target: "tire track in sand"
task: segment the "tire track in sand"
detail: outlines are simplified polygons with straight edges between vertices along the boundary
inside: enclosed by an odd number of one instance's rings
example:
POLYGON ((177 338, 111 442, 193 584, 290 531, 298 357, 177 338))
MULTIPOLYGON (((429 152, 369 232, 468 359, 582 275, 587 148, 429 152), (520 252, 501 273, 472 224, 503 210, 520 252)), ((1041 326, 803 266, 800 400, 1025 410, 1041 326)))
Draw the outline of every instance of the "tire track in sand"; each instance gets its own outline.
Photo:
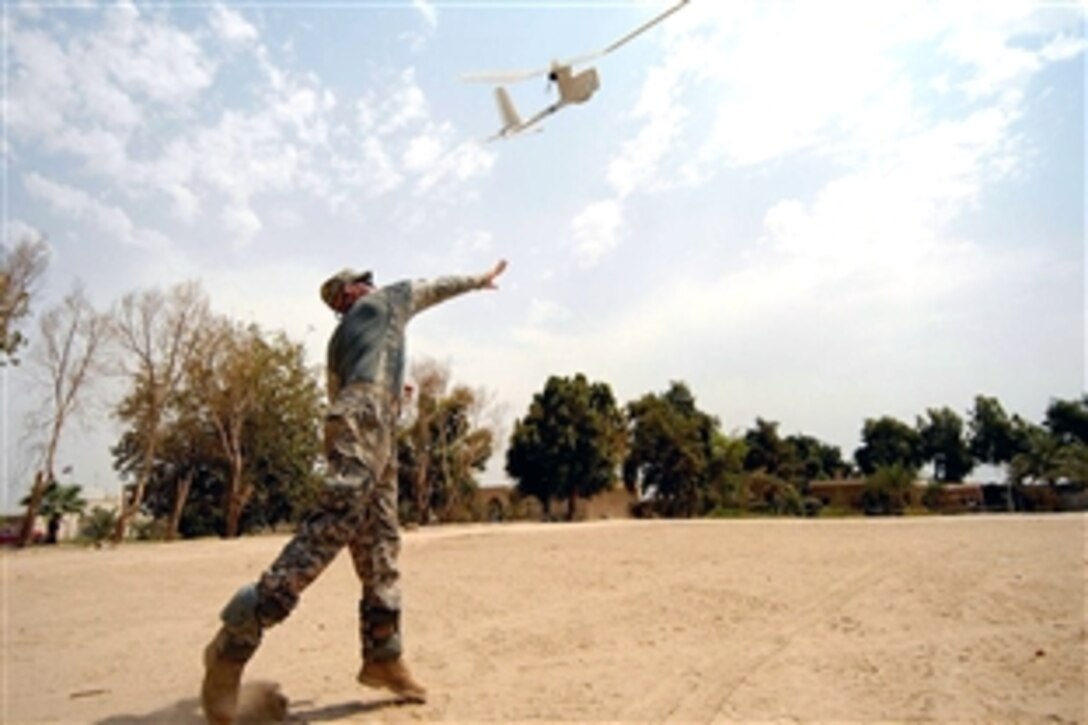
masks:
POLYGON ((753 676, 785 650, 800 635, 887 575, 886 567, 876 563, 844 581, 828 588, 821 597, 803 606, 795 613, 786 613, 782 619, 771 622, 755 631, 728 653, 704 658, 681 672, 671 673, 644 697, 632 702, 619 717, 619 721, 684 722, 707 722, 717 719, 735 692, 753 676), (788 622, 782 626, 774 626, 784 620, 788 622))

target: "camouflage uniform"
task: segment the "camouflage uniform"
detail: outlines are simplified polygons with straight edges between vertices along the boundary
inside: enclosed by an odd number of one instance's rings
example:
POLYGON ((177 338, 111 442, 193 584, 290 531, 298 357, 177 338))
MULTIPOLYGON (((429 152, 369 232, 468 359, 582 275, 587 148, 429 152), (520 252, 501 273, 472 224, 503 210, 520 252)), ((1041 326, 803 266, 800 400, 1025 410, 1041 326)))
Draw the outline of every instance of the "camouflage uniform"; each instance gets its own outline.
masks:
MULTIPOLYGON (((296 605, 302 592, 347 544, 363 588, 360 603, 360 631, 364 661, 384 661, 401 656, 399 617, 401 607, 397 561, 400 543, 397 518, 397 492, 395 432, 405 367, 404 329, 411 317, 428 307, 487 283, 483 276, 442 277, 432 282, 402 282, 374 291, 358 300, 343 316, 328 345, 328 390, 331 405, 325 420, 325 447, 328 469, 318 509, 300 525, 299 530, 256 584, 240 589, 221 614, 228 636, 222 650, 242 662, 255 652, 264 629, 285 619, 296 605)), ((351 273, 346 271, 333 280, 351 281, 351 273)), ((330 292, 323 288, 323 295, 328 303, 330 292)))

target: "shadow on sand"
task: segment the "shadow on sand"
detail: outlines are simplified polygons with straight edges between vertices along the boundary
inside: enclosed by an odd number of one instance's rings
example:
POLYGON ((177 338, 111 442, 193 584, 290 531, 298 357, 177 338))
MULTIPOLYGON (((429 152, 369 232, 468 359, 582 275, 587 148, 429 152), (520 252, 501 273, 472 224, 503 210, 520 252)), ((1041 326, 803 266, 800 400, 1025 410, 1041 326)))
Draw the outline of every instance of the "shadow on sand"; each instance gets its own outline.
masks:
MULTIPOLYGON (((125 714, 112 716, 96 721, 95 725, 205 725, 198 697, 182 699, 170 706, 142 714, 125 714)), ((290 708, 284 723, 306 723, 333 722, 394 707, 399 707, 414 704, 396 697, 367 702, 353 701, 306 709, 298 709, 290 708)), ((260 718, 255 720, 242 716, 237 721, 237 725, 254 725, 268 720, 260 718)), ((306 705, 312 702, 303 700, 296 705, 306 705)))

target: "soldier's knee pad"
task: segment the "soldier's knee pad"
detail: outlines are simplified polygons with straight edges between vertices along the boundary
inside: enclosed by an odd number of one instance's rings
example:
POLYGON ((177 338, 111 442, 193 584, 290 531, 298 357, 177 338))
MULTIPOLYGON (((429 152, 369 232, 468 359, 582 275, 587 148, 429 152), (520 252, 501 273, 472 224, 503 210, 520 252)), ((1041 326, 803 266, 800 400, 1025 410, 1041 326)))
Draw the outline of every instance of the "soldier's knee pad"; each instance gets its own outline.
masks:
POLYGON ((217 647, 217 656, 239 663, 244 663, 250 659, 260 644, 262 637, 262 627, 256 616, 257 591, 252 584, 243 587, 234 595, 221 612, 220 617, 223 625, 215 643, 217 647))
POLYGON ((259 636, 262 627, 257 616, 257 609, 259 602, 259 596, 256 584, 247 584, 238 590, 221 612, 220 617, 225 627, 233 633, 259 636))

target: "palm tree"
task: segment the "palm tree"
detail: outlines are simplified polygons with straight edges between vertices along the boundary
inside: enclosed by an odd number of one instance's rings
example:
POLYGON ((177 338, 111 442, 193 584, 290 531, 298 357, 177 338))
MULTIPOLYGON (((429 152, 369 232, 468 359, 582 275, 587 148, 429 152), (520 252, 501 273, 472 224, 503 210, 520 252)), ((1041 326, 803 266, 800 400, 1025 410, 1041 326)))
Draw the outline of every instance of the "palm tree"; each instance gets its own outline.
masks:
MULTIPOLYGON (((82 514, 86 506, 86 502, 81 495, 81 487, 77 485, 60 485, 54 479, 44 491, 39 507, 38 514, 47 519, 47 532, 45 543, 56 544, 62 518, 67 514, 82 514)), ((20 504, 27 505, 30 497, 26 496, 20 504)))

